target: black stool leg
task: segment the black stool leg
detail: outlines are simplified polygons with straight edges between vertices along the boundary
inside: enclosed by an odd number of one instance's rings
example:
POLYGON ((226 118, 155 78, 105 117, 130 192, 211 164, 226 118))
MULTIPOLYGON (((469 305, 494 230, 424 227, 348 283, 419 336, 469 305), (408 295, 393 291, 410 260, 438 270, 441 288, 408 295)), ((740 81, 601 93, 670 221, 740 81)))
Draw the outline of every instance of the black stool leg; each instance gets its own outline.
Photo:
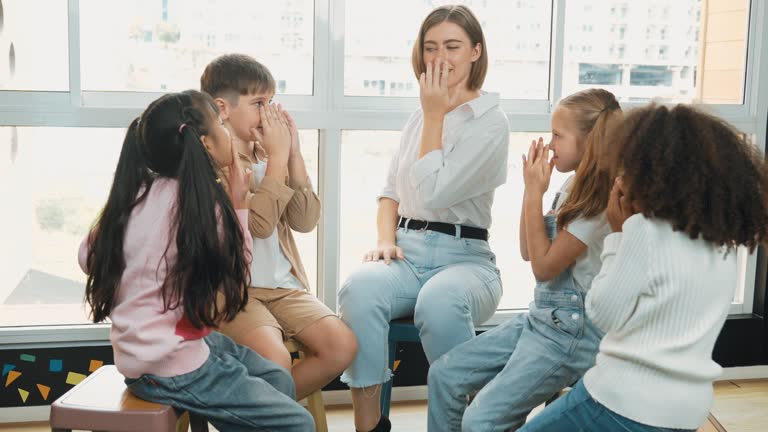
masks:
POLYGON ((190 413, 190 424, 192 432, 207 432, 209 431, 208 427, 208 423, 206 419, 200 416, 190 413))

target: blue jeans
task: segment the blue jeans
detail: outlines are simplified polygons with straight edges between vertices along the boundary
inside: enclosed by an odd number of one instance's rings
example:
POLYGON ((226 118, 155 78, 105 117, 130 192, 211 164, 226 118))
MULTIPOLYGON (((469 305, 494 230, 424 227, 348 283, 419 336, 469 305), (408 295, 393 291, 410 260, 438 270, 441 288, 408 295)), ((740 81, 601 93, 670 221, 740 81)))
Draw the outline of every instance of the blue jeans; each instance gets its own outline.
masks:
POLYGON ((518 432, 611 432, 615 431, 638 432, 680 432, 684 431, 695 432, 695 430, 672 429, 645 425, 631 420, 609 410, 591 397, 581 380, 565 396, 560 398, 542 412, 537 415, 518 432))
POLYGON ((341 319, 354 331, 359 343, 359 350, 353 362, 340 379, 351 387, 365 387, 386 382, 392 377, 388 366, 388 342, 389 320, 413 315, 427 359, 431 363, 455 346, 476 336, 474 326, 488 320, 495 311, 502 294, 499 272, 495 264, 495 257, 486 241, 473 239, 467 239, 428 230, 418 231, 401 228, 397 232, 397 245, 403 249, 405 260, 393 260, 389 266, 382 261, 366 263, 349 277, 339 292, 339 310, 341 319))
MULTIPOLYGON (((585 316, 584 295, 576 286, 569 268, 552 280, 538 283, 535 289, 535 301, 530 305, 528 313, 522 314, 454 348, 431 366, 428 378, 428 427, 430 431, 500 431, 515 430, 521 426, 532 409, 549 399, 554 393, 578 380, 594 363, 602 334, 585 316)), ((551 239, 556 235, 553 216, 544 219, 551 239)))
POLYGON ((146 374, 138 378, 125 380, 131 392, 142 399, 168 405, 197 414, 205 418, 220 431, 285 431, 306 432, 315 430, 313 419, 309 413, 295 401, 295 385, 289 373, 283 368, 217 332, 213 332, 205 338, 211 353, 202 367, 189 373, 172 377, 162 377, 146 374))

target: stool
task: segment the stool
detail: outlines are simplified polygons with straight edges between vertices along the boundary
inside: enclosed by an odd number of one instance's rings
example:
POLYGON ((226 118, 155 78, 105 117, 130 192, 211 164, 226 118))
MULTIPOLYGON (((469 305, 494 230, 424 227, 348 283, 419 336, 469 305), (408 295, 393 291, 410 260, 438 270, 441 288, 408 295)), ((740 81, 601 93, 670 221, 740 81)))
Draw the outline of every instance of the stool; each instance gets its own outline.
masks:
POLYGON ((74 429, 113 432, 149 431, 156 432, 175 432, 186 431, 191 420, 193 432, 208 432, 207 421, 197 416, 190 416, 185 412, 179 413, 171 406, 149 402, 138 398, 130 392, 124 382, 124 377, 119 373, 114 365, 101 366, 89 376, 55 401, 51 406, 50 423, 53 432, 70 432, 74 429))
MULTIPOLYGON (((412 317, 408 317, 390 321, 389 326, 388 344, 389 346, 389 366, 390 370, 394 371, 395 360, 398 342, 420 342, 419 332, 415 325, 412 317)), ((393 378, 382 384, 381 395, 381 413, 385 416, 389 416, 393 378)))
MULTIPOLYGON (((322 393, 321 389, 320 389, 307 396, 307 408, 314 420, 316 432, 328 432, 327 422, 322 393)), ((300 359, 304 359, 306 350, 304 346, 294 339, 290 339, 285 342, 286 349, 291 353, 298 353, 300 359)))

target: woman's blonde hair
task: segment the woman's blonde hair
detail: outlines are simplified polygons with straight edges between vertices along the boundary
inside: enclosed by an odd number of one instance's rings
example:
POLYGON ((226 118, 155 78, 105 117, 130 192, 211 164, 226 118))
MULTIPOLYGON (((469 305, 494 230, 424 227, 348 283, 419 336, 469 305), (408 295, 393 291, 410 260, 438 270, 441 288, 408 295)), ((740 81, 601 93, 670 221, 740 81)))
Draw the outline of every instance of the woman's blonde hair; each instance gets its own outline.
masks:
POLYGON ((619 103, 611 92, 601 89, 587 89, 571 95, 560 101, 558 107, 567 109, 582 135, 580 142, 585 148, 583 156, 576 170, 573 183, 570 188, 567 199, 562 205, 558 213, 557 220, 558 227, 564 228, 572 221, 579 217, 591 218, 600 214, 605 210, 613 183, 611 171, 601 159, 606 153, 608 131, 621 121, 623 116, 619 103))
POLYGON ((468 7, 461 5, 445 5, 434 9, 423 21, 413 48, 412 59, 413 70, 417 79, 427 70, 423 60, 424 40, 427 31, 433 27, 447 21, 456 24, 465 31, 473 47, 480 43, 481 54, 479 58, 472 64, 467 86, 468 90, 479 90, 482 86, 488 69, 488 59, 486 45, 482 29, 476 17, 468 7))

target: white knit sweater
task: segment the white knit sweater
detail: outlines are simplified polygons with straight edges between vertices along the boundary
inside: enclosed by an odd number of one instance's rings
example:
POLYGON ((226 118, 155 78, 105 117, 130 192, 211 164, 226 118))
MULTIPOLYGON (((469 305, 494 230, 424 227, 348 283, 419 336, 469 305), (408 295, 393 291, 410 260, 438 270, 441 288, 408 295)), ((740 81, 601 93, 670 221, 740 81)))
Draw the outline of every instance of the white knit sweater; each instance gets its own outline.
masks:
POLYGON ((711 357, 714 344, 727 316, 736 283, 735 251, 726 254, 702 239, 691 240, 687 234, 674 231, 670 223, 638 214, 627 219, 623 226, 623 233, 608 234, 604 242, 601 271, 595 278, 586 300, 586 310, 593 323, 606 332, 594 367, 585 374, 584 383, 591 396, 612 411, 639 423, 659 427, 687 429, 697 429, 705 420, 713 399, 712 381, 721 374, 721 368, 711 357))

